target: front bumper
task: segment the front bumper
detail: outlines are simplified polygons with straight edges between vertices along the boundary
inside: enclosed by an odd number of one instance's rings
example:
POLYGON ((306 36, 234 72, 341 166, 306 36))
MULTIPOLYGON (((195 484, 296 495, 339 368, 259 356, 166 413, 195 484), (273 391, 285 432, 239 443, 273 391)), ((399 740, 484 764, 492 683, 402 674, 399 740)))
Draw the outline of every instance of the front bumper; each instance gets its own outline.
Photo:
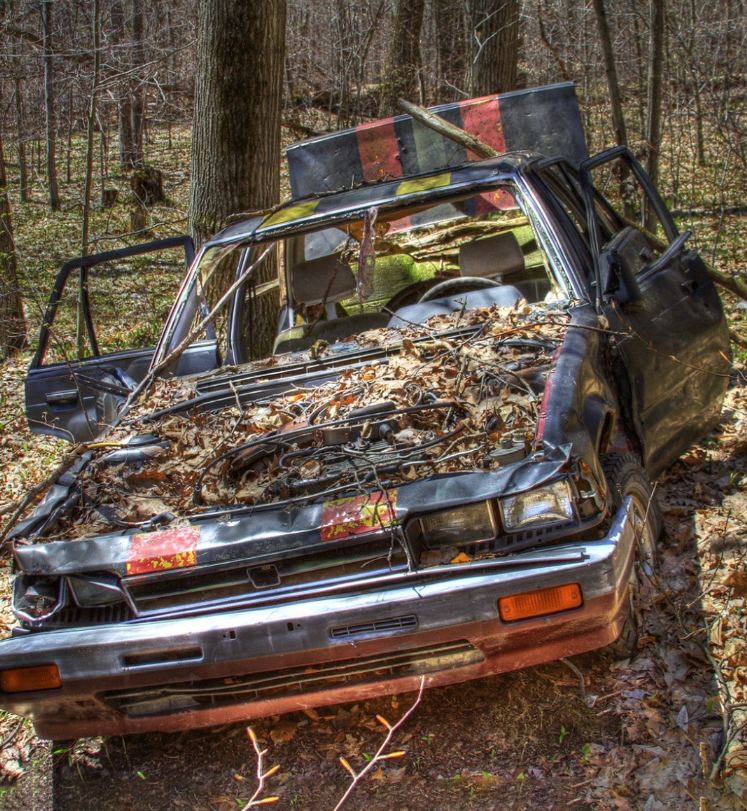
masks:
POLYGON ((40 737, 61 738, 172 730, 224 723, 311 707, 418 689, 422 675, 428 686, 443 685, 530 666, 601 647, 617 638, 628 611, 627 590, 636 542, 626 501, 615 516, 606 538, 524 553, 509 559, 463 564, 416 573, 408 583, 375 591, 195 617, 35 633, 0 642, 0 670, 55 663, 63 684, 58 690, 0 695, 0 708, 31 717, 40 737), (500 620, 496 602, 502 597, 571 582, 580 584, 584 600, 582 607, 548 616, 509 623, 500 620))

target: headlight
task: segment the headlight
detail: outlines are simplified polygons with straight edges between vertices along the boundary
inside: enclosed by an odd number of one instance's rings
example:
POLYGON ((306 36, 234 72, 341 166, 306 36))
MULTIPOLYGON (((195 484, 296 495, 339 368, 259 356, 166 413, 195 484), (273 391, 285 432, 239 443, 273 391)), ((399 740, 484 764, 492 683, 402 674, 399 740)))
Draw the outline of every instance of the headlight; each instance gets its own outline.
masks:
POLYGON ((66 603, 67 588, 64 579, 53 577, 37 576, 22 574, 17 574, 13 586, 13 612, 19 619, 29 622, 38 622, 48 619, 60 610, 66 603))
POLYGON ((443 545, 456 546, 494 539, 497 533, 497 528, 492 505, 488 502, 483 502, 424 516, 419 519, 420 529, 426 546, 430 548, 437 548, 443 545))
POLYGON ((76 604, 81 607, 96 607, 117 604, 125 601, 125 596, 117 576, 106 573, 78 577, 72 576, 67 579, 76 604))
POLYGON ((513 532, 554 523, 565 522, 574 519, 573 503, 567 480, 562 480, 550 485, 532 490, 512 497, 508 497, 501 500, 504 528, 509 532, 513 532))

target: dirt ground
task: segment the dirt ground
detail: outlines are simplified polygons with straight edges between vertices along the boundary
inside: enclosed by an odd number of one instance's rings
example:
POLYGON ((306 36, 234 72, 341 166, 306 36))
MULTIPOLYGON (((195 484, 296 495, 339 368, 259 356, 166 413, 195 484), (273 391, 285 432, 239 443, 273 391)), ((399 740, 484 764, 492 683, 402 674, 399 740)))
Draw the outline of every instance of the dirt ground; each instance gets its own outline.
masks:
MULTIPOLYGON (((664 809, 735 809, 747 807, 747 759, 739 736, 747 718, 745 621, 747 590, 747 495, 742 489, 747 476, 747 387, 741 372, 737 373, 721 427, 667 472, 656 487, 666 520, 655 577, 642 599, 640 647, 631 659, 620 662, 601 651, 572 660, 584 676, 585 699, 575 670, 561 662, 445 688, 425 690, 422 700, 387 749, 405 754, 379 762, 356 788, 344 808, 419 811, 482 809, 615 809, 649 811, 664 809)), ((69 811, 187 809, 221 811, 243 807, 254 790, 256 761, 244 724, 183 733, 82 740, 68 745, 38 741, 28 723, 7 715, 0 720, 0 810, 69 811)), ((360 771, 380 746, 386 732, 377 715, 396 723, 416 697, 408 695, 265 719, 252 725, 266 753, 264 769, 279 764, 263 796, 278 796, 277 809, 333 809, 351 780, 339 757, 360 771)), ((0 434, 0 465, 8 478, 21 458, 29 478, 43 476, 58 449, 24 445, 19 391, 4 402, 5 423, 0 434)), ((0 591, 5 607, 1 621, 8 623, 8 561, 0 572, 0 591)), ((14 495, 7 481, 2 491, 7 499, 14 495)))

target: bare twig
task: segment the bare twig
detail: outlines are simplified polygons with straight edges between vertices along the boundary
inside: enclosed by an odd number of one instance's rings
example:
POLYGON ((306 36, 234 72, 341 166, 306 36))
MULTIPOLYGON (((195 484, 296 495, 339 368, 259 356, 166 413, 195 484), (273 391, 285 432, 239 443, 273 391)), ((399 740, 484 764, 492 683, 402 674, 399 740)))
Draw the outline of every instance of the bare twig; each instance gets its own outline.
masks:
POLYGON ((384 760, 402 757, 406 753, 402 751, 396 751, 384 754, 398 729, 402 726, 414 711, 421 701, 425 684, 425 676, 421 676, 419 692, 413 704, 397 723, 392 725, 382 716, 378 715, 377 720, 388 729, 384 740, 373 757, 360 772, 356 772, 345 758, 339 757, 341 763, 351 776, 351 783, 333 810, 338 811, 364 776, 372 770, 376 764, 384 760))
MULTIPOLYGON (((263 768, 263 760, 267 751, 260 748, 256 735, 251 727, 247 727, 247 732, 255 750, 257 763, 256 768, 257 786, 255 792, 247 803, 240 811, 247 811, 249 809, 260 805, 274 803, 281 799, 277 796, 269 796, 259 799, 265 788, 266 779, 278 772, 280 766, 277 764, 264 773, 263 768)), ((240 775, 236 775, 237 779, 242 780, 246 779, 240 775)))

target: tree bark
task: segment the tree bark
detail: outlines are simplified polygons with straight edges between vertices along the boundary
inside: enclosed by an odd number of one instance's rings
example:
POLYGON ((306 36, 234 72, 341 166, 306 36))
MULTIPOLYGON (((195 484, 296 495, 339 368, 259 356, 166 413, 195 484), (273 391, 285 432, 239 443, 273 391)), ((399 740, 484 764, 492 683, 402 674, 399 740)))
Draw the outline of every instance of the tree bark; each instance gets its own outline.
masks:
POLYGON ((27 345, 27 331, 20 286, 18 276, 17 258, 12 226, 10 205, 7 190, 7 179, 1 132, 0 130, 0 356, 4 359, 27 345))
POLYGON ((15 78, 14 83, 16 115, 17 135, 17 143, 19 166, 19 186, 20 198, 22 202, 27 203, 30 201, 30 193, 29 176, 26 149, 26 132, 21 83, 20 78, 15 78))
MULTIPOLYGON (((654 185, 658 185, 659 173, 659 155, 661 143, 662 98, 664 53, 665 21, 665 0, 651 0, 651 28, 648 85, 648 93, 646 135, 647 148, 646 169, 654 185)), ((653 211, 647 209, 645 223, 648 230, 655 231, 657 222, 653 211)))
MULTIPOLYGON (((192 179, 190 191, 189 226, 193 238, 198 245, 225 225, 231 213, 267 209, 278 203, 280 191, 280 138, 286 11, 285 0, 267 0, 263 3, 247 3, 242 0, 225 0, 221 3, 199 0, 196 95, 192 144, 192 179)), ((260 352, 268 352, 275 333, 278 295, 265 295, 259 299, 255 332, 259 339, 255 344, 260 352)), ((255 278, 259 283, 273 279, 277 272, 276 262, 267 260, 255 278)), ((231 278, 221 280, 221 287, 228 288, 231 278)))
POLYGON ((593 0, 593 3, 602 50, 608 87, 610 95, 610 101, 616 144, 621 145, 627 143, 627 133, 622 104, 616 64, 612 43, 610 29, 605 7, 604 0, 593 0))
POLYGON ((422 68, 420 46, 420 41, 425 5, 424 0, 398 0, 394 17, 391 38, 386 61, 382 86, 382 116, 396 115, 399 98, 404 98, 411 101, 420 100, 420 86, 419 75, 422 68))
POLYGON ((520 24, 520 7, 519 0, 469 0, 468 7, 472 58, 471 79, 471 91, 474 96, 490 95, 514 90, 517 86, 520 24))
POLYGON ((46 122, 47 172, 49 191, 50 207, 54 212, 60 209, 60 199, 56 168, 56 124, 53 73, 53 49, 52 40, 53 18, 53 5, 52 0, 43 0, 42 5, 43 36, 44 79, 46 122))
MULTIPOLYGON (((142 76, 136 76, 133 84, 132 97, 132 124, 133 146, 130 168, 137 170, 143 167, 144 163, 143 143, 145 120, 145 87, 142 76)), ((132 0, 133 64, 140 67, 145 63, 144 48, 144 41, 145 19, 142 7, 142 0, 132 0)))
POLYGON ((437 103, 456 101, 466 93, 466 24, 463 0, 431 0, 436 30, 436 53, 437 57, 435 94, 437 103))
MULTIPOLYGON (((81 242, 81 255, 85 256, 88 252, 93 173, 94 136, 96 124, 96 105, 99 80, 100 60, 100 0, 93 0, 93 71, 87 125, 86 165, 84 189, 81 242)), ((86 334, 84 318, 83 295, 83 276, 81 273, 77 310, 76 347, 78 360, 84 358, 86 334)))

